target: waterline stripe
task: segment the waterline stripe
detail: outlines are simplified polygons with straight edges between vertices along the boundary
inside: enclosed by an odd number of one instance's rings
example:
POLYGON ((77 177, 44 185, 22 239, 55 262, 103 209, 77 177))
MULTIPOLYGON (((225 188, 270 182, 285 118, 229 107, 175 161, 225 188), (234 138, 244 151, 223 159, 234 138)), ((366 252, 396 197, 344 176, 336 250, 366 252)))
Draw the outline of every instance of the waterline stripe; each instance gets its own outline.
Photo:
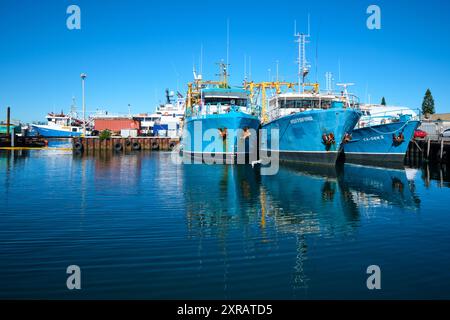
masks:
POLYGON ((260 149, 260 151, 267 151, 276 152, 299 153, 322 153, 327 154, 338 153, 341 151, 309 151, 285 150, 276 150, 260 149))

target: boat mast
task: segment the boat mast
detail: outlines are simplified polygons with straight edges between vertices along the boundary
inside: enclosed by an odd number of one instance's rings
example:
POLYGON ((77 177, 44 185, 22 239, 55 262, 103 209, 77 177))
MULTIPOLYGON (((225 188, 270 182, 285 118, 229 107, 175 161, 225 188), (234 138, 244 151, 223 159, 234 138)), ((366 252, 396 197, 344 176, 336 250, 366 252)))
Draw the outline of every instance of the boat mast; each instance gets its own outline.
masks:
POLYGON ((309 15, 308 16, 308 34, 301 33, 297 32, 296 27, 296 20, 294 27, 294 35, 297 39, 294 41, 298 43, 298 57, 297 61, 298 67, 298 88, 299 92, 303 92, 304 88, 305 78, 309 72, 310 67, 307 61, 306 56, 306 43, 309 43, 310 32, 309 15))
POLYGON ((85 80, 87 76, 84 72, 80 75, 82 82, 82 101, 83 119, 83 137, 87 136, 86 135, 86 122, 85 115, 86 111, 85 102, 85 80))
POLYGON ((73 118, 77 118, 77 114, 76 107, 75 97, 73 95, 72 99, 72 103, 69 116, 70 122, 71 122, 73 118))
POLYGON ((340 87, 342 87, 342 97, 347 101, 345 101, 348 107, 350 107, 350 96, 348 92, 348 87, 351 86, 356 85, 353 83, 337 83, 336 85, 340 87))
POLYGON ((331 72, 327 72, 325 73, 326 83, 326 90, 328 94, 331 94, 333 90, 332 88, 332 84, 333 76, 331 72))
POLYGON ((219 85, 225 88, 228 88, 228 76, 229 78, 228 70, 228 66, 222 59, 221 61, 217 63, 219 67, 219 74, 217 74, 215 75, 220 77, 220 83, 219 85))
POLYGON ((229 59, 229 19, 227 19, 227 43, 226 60, 226 68, 225 73, 226 79, 226 83, 228 83, 228 77, 229 59))

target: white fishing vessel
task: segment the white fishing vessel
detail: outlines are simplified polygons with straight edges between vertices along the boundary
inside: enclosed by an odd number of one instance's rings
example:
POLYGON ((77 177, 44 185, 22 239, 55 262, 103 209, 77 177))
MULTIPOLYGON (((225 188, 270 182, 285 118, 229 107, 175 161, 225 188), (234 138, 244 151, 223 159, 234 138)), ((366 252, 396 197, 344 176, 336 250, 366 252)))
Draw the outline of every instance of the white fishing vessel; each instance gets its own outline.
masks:
POLYGON ((83 134, 83 121, 79 119, 77 114, 75 100, 73 96, 72 100, 72 104, 70 108, 70 112, 66 114, 62 111, 59 113, 52 112, 47 114, 46 119, 48 124, 31 124, 31 128, 33 132, 37 135, 44 137, 55 137, 59 138, 78 137, 83 134))
POLYGON ((185 98, 178 92, 170 91, 166 88, 166 99, 165 103, 160 105, 156 108, 155 112, 149 115, 147 114, 134 116, 134 118, 141 121, 141 133, 159 136, 177 137, 181 136, 181 125, 184 118, 185 106, 185 98))
POLYGON ((394 106, 390 106, 374 104, 360 104, 360 108, 362 115, 357 125, 357 128, 361 128, 378 125, 386 124, 398 121, 403 117, 406 117, 414 119, 418 119, 418 114, 413 110, 407 107, 394 106))

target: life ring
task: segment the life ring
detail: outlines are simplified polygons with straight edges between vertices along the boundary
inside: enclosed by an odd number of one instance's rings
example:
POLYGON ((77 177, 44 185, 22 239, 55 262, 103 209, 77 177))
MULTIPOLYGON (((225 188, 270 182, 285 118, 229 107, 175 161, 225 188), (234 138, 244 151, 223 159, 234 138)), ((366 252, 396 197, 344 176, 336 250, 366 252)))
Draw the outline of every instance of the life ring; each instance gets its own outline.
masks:
POLYGON ((344 136, 343 141, 343 143, 347 143, 351 141, 352 139, 352 135, 348 133, 347 132, 344 136))
POLYGON ((402 132, 397 136, 394 134, 393 135, 393 142, 396 144, 402 144, 400 143, 404 142, 404 136, 402 132))
POLYGON ((132 149, 136 151, 140 150, 141 148, 141 146, 139 142, 133 142, 132 145, 132 149))
POLYGON ((244 139, 244 140, 249 138, 251 135, 251 133, 248 127, 245 127, 243 130, 242 139, 244 139))
POLYGON ((78 151, 82 151, 83 150, 83 146, 81 142, 77 141, 76 143, 75 141, 74 148, 74 149, 78 151))
POLYGON ((116 142, 114 145, 114 150, 117 151, 122 151, 123 147, 121 143, 120 142, 116 142))
POLYGON ((223 138, 221 139, 225 140, 227 136, 227 128, 218 128, 219 132, 219 135, 223 138))
POLYGON ((323 143, 328 146, 333 145, 331 144, 335 144, 335 140, 334 135, 333 133, 327 133, 329 134, 324 133, 322 136, 323 143))
POLYGON ((151 146, 152 150, 158 150, 159 148, 159 144, 155 141, 153 141, 151 146))

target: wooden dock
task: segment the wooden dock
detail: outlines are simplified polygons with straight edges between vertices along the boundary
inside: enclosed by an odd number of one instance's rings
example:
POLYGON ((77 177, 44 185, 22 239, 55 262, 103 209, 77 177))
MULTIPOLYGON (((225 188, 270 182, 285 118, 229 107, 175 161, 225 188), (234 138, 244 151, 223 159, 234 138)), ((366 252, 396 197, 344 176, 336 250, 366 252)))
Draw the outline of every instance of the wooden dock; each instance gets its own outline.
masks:
POLYGON ((46 148, 48 141, 41 137, 25 137, 19 136, 14 134, 13 136, 9 135, 1 134, 0 137, 0 149, 23 148, 46 148))
POLYGON ((178 145, 180 140, 179 138, 159 137, 131 137, 127 138, 117 137, 113 137, 106 139, 101 139, 98 137, 85 137, 83 138, 73 138, 72 143, 73 151, 77 153, 92 154, 108 151, 113 152, 127 152, 144 150, 155 151, 171 151, 178 145))
POLYGON ((435 136, 425 137, 427 138, 417 139, 419 138, 414 139, 410 142, 406 156, 406 162, 413 164, 419 164, 425 162, 429 162, 446 164, 450 164, 450 138, 446 138, 435 136))
MULTIPOLYGON (((98 137, 86 137, 84 138, 73 138, 72 141, 73 152, 87 154, 95 154, 106 151, 127 153, 127 152, 143 150, 154 151, 171 151, 180 143, 180 138, 158 137, 131 137, 127 138, 117 137, 113 137, 103 140, 98 137)), ((424 162, 435 163, 450 164, 450 138, 434 137, 430 136, 422 139, 414 139, 410 142, 406 156, 406 163, 414 165, 419 165, 424 162)))

